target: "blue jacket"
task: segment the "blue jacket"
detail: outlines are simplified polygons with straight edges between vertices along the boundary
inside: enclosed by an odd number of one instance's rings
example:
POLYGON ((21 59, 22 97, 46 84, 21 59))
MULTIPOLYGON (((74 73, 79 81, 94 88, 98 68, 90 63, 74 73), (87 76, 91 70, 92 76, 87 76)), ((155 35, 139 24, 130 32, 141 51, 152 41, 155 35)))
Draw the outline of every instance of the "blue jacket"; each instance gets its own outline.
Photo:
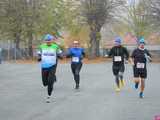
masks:
POLYGON ((83 58, 85 55, 84 49, 82 48, 69 48, 67 56, 72 58, 71 62, 74 63, 81 63, 83 58))

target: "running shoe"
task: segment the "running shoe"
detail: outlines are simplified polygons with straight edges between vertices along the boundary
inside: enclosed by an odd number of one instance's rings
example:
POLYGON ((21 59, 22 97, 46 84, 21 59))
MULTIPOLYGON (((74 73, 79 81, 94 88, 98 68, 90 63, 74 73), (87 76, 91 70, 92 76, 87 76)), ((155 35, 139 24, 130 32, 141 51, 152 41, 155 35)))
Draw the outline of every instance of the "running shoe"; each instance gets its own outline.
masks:
POLYGON ((75 89, 79 89, 79 85, 76 85, 75 89))
POLYGON ((142 98, 144 97, 143 92, 140 92, 139 97, 142 98))
POLYGON ((115 91, 118 92, 120 92, 120 88, 118 87, 116 87, 115 91))
POLYGON ((48 96, 46 100, 46 103, 50 103, 50 96, 48 96))
POLYGON ((120 86, 123 87, 125 86, 125 80, 120 80, 120 86))
POLYGON ((135 83, 135 89, 138 89, 139 83, 135 83))

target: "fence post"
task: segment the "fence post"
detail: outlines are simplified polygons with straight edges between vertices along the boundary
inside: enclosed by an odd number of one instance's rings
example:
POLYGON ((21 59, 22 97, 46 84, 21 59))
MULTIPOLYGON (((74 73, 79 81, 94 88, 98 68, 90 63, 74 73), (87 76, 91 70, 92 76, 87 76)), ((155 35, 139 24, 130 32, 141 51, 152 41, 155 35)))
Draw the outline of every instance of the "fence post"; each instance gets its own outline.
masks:
POLYGON ((7 53, 8 57, 7 55, 8 62, 10 59, 10 40, 8 40, 8 51, 7 49, 8 55, 7 53))
POLYGON ((16 48, 16 47, 14 47, 14 59, 16 62, 17 55, 16 51, 17 53, 16 48))
POLYGON ((2 62, 2 48, 0 48, 0 65, 2 62))

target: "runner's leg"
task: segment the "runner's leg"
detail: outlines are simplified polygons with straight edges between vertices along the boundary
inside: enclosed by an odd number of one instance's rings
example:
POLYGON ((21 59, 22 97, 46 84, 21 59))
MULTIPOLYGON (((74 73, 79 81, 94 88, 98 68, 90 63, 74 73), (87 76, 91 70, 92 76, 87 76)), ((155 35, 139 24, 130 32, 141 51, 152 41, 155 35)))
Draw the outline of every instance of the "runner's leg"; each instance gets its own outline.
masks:
POLYGON ((55 73, 56 71, 56 67, 54 66, 52 67, 51 67, 49 72, 48 79, 48 95, 51 96, 53 89, 53 85, 55 81, 56 77, 55 73))
POLYGON ((125 84, 125 80, 124 82, 123 75, 125 70, 125 66, 123 65, 122 65, 119 73, 119 77, 121 82, 121 85, 124 86, 125 84))
POLYGON ((79 88, 80 80, 80 71, 82 67, 82 63, 79 63, 76 65, 75 74, 76 87, 79 88))
MULTIPOLYGON (((120 87, 119 78, 119 68, 118 67, 113 65, 112 69, 113 71, 114 77, 115 75, 115 80, 117 87, 117 89, 121 88, 120 87)), ((116 90, 118 91, 120 90, 118 90, 116 90)))
POLYGON ((48 85, 48 78, 49 70, 47 69, 43 69, 43 67, 41 71, 42 77, 42 82, 44 87, 48 85))
POLYGON ((135 89, 138 89, 139 84, 140 80, 139 78, 140 74, 140 72, 136 67, 135 65, 133 68, 134 77, 135 89))
POLYGON ((147 77, 147 69, 145 68, 141 73, 141 79, 140 77, 141 81, 141 87, 139 97, 142 98, 144 97, 143 93, 144 95, 145 84, 145 80, 147 77))
POLYGON ((76 85, 77 85, 76 76, 75 71, 76 73, 76 64, 72 63, 71 66, 72 74, 73 74, 76 85))

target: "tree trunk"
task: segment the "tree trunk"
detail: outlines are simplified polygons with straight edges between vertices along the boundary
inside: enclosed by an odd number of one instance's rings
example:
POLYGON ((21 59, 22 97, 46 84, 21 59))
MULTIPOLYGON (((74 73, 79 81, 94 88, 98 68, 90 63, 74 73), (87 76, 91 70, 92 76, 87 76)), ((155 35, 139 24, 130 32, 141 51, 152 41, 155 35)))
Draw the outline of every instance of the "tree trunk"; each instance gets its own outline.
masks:
POLYGON ((14 44, 15 42, 15 47, 18 51, 20 48, 20 33, 15 33, 15 39, 14 44))
POLYGON ((31 31, 29 31, 28 34, 29 39, 28 40, 28 53, 31 58, 33 58, 33 46, 32 48, 33 42, 33 35, 31 31))
POLYGON ((100 55, 100 40, 98 39, 95 41, 97 42, 96 45, 96 56, 99 57, 100 55))
POLYGON ((101 39, 100 35, 100 31, 99 27, 98 30, 95 26, 94 28, 91 28, 90 39, 90 47, 89 58, 93 59, 100 56, 100 39, 101 39), (94 29, 95 28, 97 29, 94 29))
POLYGON ((97 49, 97 43, 96 39, 97 41, 96 36, 96 31, 92 30, 90 34, 90 46, 89 50, 90 48, 89 53, 89 58, 92 59, 96 58, 97 57, 96 53, 97 49))
POLYGON ((16 60, 20 58, 19 54, 18 54, 20 50, 20 32, 18 32, 14 34, 15 39, 14 42, 15 46, 14 47, 14 59, 16 60))
POLYGON ((96 56, 99 57, 100 55, 100 44, 101 36, 101 32, 100 34, 101 28, 102 26, 99 24, 97 24, 96 27, 96 43, 97 41, 96 48, 96 56))

